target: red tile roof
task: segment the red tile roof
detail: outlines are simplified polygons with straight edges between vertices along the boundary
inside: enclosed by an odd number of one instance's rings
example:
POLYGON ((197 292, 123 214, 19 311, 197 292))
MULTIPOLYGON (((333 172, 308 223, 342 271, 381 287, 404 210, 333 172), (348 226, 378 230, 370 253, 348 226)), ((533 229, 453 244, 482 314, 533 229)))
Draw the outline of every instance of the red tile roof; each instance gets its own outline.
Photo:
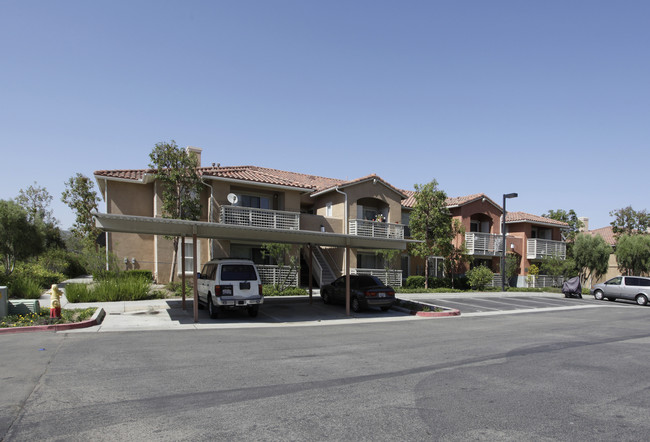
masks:
MULTIPOLYGON (((456 197, 448 197, 446 200, 447 207, 454 207, 463 205, 477 200, 482 198, 486 198, 488 200, 497 207, 500 208, 498 205, 483 193, 472 194, 472 195, 456 197)), ((408 208, 412 208, 416 205, 415 195, 415 191, 410 191, 404 190, 402 191, 408 198, 402 201, 402 206, 408 208)))
POLYGON ((616 246, 616 240, 614 235, 612 226, 608 226, 601 228, 588 231, 584 233, 594 236, 598 235, 602 237, 605 241, 605 242, 611 246, 616 246))
POLYGON ((568 227, 568 224, 564 222, 541 216, 531 214, 523 212, 508 212, 506 216, 506 223, 527 222, 540 224, 549 224, 556 225, 560 227, 568 227))

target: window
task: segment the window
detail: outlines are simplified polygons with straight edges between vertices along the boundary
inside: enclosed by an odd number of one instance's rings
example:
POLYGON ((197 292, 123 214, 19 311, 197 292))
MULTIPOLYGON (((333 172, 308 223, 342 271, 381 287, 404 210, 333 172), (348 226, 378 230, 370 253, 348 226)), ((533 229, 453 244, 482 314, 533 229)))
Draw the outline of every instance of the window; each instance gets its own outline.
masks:
MULTIPOLYGON (((185 242, 185 275, 193 275, 193 242, 186 239, 185 242)), ((177 274, 180 275, 182 271, 182 251, 181 249, 182 245, 179 239, 177 258, 177 274)), ((201 269, 200 262, 200 244, 201 243, 197 242, 197 256, 198 260, 197 265, 197 269, 201 269)))
POLYGON ((257 208, 264 209, 270 209, 271 205, 270 204, 270 198, 263 196, 244 195, 240 195, 239 201, 239 205, 243 207, 257 208))
POLYGON ((223 264, 221 271, 221 281, 244 281, 257 280, 257 275, 254 266, 246 264, 223 264))
POLYGON ((615 277, 605 282, 606 285, 620 285, 622 280, 622 277, 615 277))
POLYGON ((325 216, 330 217, 332 217, 332 202, 327 202, 326 205, 326 211, 325 216))

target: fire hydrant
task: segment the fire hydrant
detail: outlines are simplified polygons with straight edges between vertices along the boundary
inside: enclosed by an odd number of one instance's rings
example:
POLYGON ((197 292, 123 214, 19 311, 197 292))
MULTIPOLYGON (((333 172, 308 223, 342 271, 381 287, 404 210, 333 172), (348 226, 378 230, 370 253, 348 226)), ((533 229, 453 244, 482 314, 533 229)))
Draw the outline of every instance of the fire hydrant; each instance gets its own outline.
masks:
POLYGON ((60 298, 62 294, 61 290, 59 289, 57 284, 53 284, 51 287, 51 291, 50 314, 50 318, 54 318, 57 319, 61 318, 61 309, 60 298))

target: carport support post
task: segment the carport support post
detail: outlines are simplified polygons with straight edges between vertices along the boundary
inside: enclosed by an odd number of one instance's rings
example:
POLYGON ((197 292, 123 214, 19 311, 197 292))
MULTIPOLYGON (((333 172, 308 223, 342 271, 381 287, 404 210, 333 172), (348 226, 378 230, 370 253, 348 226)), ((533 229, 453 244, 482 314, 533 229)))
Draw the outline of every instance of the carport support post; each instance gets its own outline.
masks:
POLYGON ((186 308, 186 302, 185 304, 186 299, 185 278, 186 277, 185 272, 185 237, 181 235, 181 272, 182 294, 182 309, 185 310, 186 308))
POLYGON ((309 263, 308 267, 309 273, 308 272, 309 284, 309 302, 311 306, 313 299, 313 293, 312 295, 313 290, 312 275, 313 259, 313 255, 312 244, 310 243, 308 244, 309 252, 309 263))
POLYGON ((193 299, 194 299, 193 303, 194 323, 198 322, 198 298, 197 275, 197 241, 196 226, 192 235, 193 241, 193 299))
POLYGON ((346 244, 346 249, 345 253, 346 261, 345 269, 346 279, 346 315, 350 317, 350 246, 346 244))

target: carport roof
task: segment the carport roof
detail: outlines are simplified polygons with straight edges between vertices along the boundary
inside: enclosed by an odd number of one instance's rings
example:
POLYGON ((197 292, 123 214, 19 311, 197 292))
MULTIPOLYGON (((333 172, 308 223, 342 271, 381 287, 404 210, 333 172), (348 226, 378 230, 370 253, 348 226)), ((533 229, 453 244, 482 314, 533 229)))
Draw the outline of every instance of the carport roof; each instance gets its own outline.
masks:
POLYGON ((127 215, 93 213, 97 228, 107 232, 116 232, 190 237, 196 234, 198 238, 286 243, 295 244, 310 244, 324 246, 360 248, 365 249, 392 249, 405 250, 408 242, 419 242, 412 240, 365 237, 361 236, 302 230, 286 230, 232 225, 201 221, 194 221, 127 215))

